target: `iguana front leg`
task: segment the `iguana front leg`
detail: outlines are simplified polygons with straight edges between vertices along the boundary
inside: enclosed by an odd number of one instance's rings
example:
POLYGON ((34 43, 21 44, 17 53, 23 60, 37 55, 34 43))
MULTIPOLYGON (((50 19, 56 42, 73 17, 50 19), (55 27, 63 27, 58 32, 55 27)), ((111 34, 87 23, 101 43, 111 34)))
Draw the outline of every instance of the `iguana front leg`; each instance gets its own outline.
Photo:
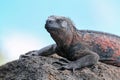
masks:
POLYGON ((67 64, 62 66, 60 69, 69 69, 74 71, 76 69, 80 69, 80 68, 93 65, 97 63, 99 59, 99 55, 98 57, 97 53, 90 51, 86 51, 83 53, 88 53, 86 55, 74 61, 71 61, 71 62, 67 64))
POLYGON ((56 46, 57 48, 56 44, 51 44, 53 45, 50 45, 39 50, 36 50, 28 52, 24 55, 21 55, 20 58, 23 58, 31 56, 48 56, 54 54, 56 51, 56 46))

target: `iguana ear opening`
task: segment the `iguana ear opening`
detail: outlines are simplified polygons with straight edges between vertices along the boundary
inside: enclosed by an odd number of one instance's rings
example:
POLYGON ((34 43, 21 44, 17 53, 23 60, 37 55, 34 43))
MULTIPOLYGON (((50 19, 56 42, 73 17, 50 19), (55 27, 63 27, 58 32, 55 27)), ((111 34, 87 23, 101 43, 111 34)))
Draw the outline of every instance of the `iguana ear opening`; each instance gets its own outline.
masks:
POLYGON ((61 25, 62 25, 63 28, 66 28, 68 25, 66 21, 63 21, 61 25))
POLYGON ((68 24, 68 25, 72 32, 73 30, 73 33, 75 29, 76 31, 76 28, 73 22, 70 18, 66 18, 66 20, 68 24))

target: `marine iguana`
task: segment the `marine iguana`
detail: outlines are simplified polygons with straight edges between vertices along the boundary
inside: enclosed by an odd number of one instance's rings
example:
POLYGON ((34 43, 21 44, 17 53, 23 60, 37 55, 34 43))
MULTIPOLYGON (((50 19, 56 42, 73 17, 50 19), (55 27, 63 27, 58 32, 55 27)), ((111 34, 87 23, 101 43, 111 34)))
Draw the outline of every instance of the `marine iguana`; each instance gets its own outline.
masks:
POLYGON ((50 15, 46 21, 45 27, 46 29, 50 34, 53 39, 56 43, 57 44, 53 44, 46 47, 37 51, 29 52, 24 55, 29 56, 35 55, 42 56, 48 56, 53 54, 56 53, 61 56, 67 59, 67 60, 71 62, 69 62, 61 67, 61 68, 68 69, 76 69, 92 65, 96 64, 98 61, 102 61, 101 62, 117 66, 120 66, 120 37, 112 34, 102 32, 87 30, 79 30, 75 27, 73 23, 69 18, 61 16, 56 16, 52 15, 51 17, 50 15))

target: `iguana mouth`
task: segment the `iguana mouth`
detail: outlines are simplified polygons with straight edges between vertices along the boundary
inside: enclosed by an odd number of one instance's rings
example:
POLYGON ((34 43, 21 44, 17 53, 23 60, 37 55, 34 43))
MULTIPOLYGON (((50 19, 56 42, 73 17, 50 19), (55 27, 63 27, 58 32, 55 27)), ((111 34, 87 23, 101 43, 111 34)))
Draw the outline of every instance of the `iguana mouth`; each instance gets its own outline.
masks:
POLYGON ((48 19, 46 22, 45 27, 47 30, 48 31, 56 31, 60 29, 60 27, 56 24, 57 23, 53 20, 48 19))
POLYGON ((59 29, 57 27, 53 27, 46 23, 45 25, 45 29, 48 31, 55 31, 59 29))

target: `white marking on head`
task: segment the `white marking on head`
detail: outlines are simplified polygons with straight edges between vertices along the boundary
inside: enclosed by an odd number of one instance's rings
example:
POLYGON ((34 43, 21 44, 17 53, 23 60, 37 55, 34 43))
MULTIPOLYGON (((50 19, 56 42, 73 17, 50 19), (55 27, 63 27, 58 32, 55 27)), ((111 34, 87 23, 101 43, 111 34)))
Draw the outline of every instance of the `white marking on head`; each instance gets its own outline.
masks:
POLYGON ((53 17, 48 17, 48 19, 46 20, 55 21, 55 18, 53 17))
POLYGON ((63 21, 61 25, 63 26, 61 27, 65 27, 63 28, 67 27, 67 22, 65 21, 63 21))

